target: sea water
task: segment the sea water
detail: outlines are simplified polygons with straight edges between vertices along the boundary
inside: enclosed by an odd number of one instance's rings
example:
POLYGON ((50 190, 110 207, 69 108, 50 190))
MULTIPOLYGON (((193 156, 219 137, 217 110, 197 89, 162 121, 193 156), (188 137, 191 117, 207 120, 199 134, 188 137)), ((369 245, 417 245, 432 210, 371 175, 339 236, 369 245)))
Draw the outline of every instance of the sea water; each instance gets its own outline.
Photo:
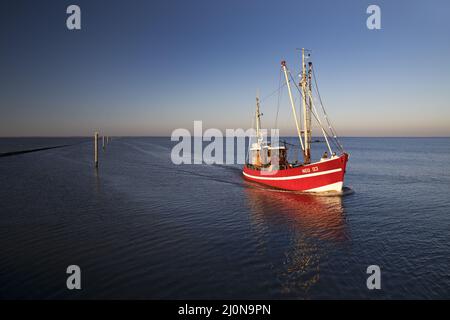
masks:
MULTIPOLYGON (((91 139, 74 138, 54 139, 44 138, 0 139, 0 153, 47 146, 68 145, 64 147, 0 158, 0 298, 50 299, 105 298, 193 299, 198 298, 322 299, 337 298, 450 298, 450 138, 343 138, 343 144, 350 156, 344 185, 353 191, 346 195, 326 197, 277 191, 243 180, 240 165, 173 165, 169 159, 173 144, 168 137, 155 138, 114 138, 101 152, 98 171, 93 167, 93 147, 91 139), (68 265, 80 266, 82 290, 68 290, 66 286, 68 265), (366 285, 368 265, 379 265, 381 272, 381 290, 369 290, 366 285)), ((313 144, 316 159, 326 149, 324 144, 313 144)))

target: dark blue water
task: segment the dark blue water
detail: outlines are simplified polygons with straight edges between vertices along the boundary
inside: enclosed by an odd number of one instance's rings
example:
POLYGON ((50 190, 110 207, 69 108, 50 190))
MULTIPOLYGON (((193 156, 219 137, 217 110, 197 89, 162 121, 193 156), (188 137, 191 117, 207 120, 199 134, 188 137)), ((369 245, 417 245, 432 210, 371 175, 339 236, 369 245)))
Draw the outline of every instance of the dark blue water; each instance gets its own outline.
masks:
MULTIPOLYGON (((65 142, 33 139, 21 142, 27 146, 73 144, 67 147, 0 158, 0 298, 150 298, 267 298, 271 299, 386 298, 450 298, 450 138, 350 138, 342 140, 350 156, 345 184, 355 191, 344 197, 324 197, 269 190, 244 181, 238 165, 173 165, 170 161, 171 141, 167 138, 122 138, 113 140, 101 154, 98 172, 92 166, 93 149, 91 142, 74 139, 65 142), (82 272, 82 291, 66 290, 66 267, 72 264, 80 265, 82 272), (373 264, 380 265, 382 290, 369 291, 366 286, 366 267, 373 264)), ((0 139, 0 150, 4 152, 17 147, 8 139, 0 139)), ((316 155, 323 151, 323 146, 317 145, 316 155)))

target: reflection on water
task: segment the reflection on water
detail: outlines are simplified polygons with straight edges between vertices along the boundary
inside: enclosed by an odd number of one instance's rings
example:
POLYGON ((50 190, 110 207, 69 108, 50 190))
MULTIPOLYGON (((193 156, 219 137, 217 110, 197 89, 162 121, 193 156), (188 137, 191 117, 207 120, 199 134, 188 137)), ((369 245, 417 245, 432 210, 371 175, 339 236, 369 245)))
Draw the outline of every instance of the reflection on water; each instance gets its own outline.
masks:
POLYGON ((261 223, 277 223, 284 221, 290 223, 291 227, 310 237, 315 237, 324 240, 342 241, 347 239, 344 211, 341 196, 322 196, 310 194, 288 192, 272 189, 258 188, 249 182, 245 191, 251 210, 252 219, 261 223))
POLYGON ((273 232, 271 229, 281 228, 291 230, 287 240, 283 245, 284 255, 277 264, 281 266, 276 268, 278 278, 280 282, 282 293, 291 296, 308 297, 308 291, 320 280, 320 264, 327 254, 327 246, 324 242, 332 245, 342 243, 349 239, 345 221, 344 210, 341 196, 321 196, 309 194, 303 194, 263 188, 248 181, 245 191, 250 210, 252 224, 259 235, 260 247, 265 248, 274 244, 273 240, 264 236, 273 232))

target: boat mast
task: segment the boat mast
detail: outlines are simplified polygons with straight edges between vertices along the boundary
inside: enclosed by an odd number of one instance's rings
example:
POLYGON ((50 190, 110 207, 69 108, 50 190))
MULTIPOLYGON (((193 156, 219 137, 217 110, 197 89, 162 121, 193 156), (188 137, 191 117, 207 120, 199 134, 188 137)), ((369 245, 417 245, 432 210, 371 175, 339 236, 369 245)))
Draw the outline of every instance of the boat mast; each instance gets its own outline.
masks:
POLYGON ((257 95, 256 100, 256 131, 257 141, 260 145, 262 138, 261 140, 260 134, 260 130, 261 126, 260 119, 261 116, 260 111, 260 105, 259 98, 257 95))
MULTIPOLYGON (((302 48, 302 78, 300 84, 302 91, 303 116, 304 124, 303 133, 304 131, 304 143, 305 147, 304 152, 304 163, 309 165, 311 158, 310 152, 311 136, 311 111, 309 106, 308 106, 306 101, 308 93, 307 92, 307 77, 306 73, 305 54, 305 50, 306 49, 302 48)), ((309 105, 311 105, 311 101, 309 101, 309 105)), ((311 64, 310 67, 311 69, 311 64)))
POLYGON ((281 63, 284 73, 287 86, 292 109, 295 122, 297 131, 301 146, 303 154, 305 155, 305 150, 302 139, 301 134, 301 132, 297 117, 294 103, 292 95, 291 89, 287 72, 286 62, 282 61, 281 63))

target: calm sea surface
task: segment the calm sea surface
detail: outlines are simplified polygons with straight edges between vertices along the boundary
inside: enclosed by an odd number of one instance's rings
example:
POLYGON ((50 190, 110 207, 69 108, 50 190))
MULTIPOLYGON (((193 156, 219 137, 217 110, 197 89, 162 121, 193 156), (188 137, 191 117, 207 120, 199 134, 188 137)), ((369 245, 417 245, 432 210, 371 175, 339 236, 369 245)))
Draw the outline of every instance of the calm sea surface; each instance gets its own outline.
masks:
MULTIPOLYGON (((77 138, 0 139, 0 153, 51 146, 70 145, 60 148, 0 158, 0 298, 61 299, 94 298, 266 298, 270 299, 389 298, 450 298, 450 138, 346 138, 343 143, 350 156, 345 184, 355 192, 345 196, 322 197, 270 190, 242 180, 239 165, 173 165, 170 160, 171 143, 169 138, 115 138, 100 155, 100 166, 97 172, 93 167, 93 149, 91 140, 77 138), (66 290, 66 267, 72 264, 80 265, 82 272, 82 291, 66 290), (381 290, 369 291, 366 286, 366 267, 374 264, 381 267, 381 290)), ((316 144, 316 156, 324 150, 324 145, 316 144)))

